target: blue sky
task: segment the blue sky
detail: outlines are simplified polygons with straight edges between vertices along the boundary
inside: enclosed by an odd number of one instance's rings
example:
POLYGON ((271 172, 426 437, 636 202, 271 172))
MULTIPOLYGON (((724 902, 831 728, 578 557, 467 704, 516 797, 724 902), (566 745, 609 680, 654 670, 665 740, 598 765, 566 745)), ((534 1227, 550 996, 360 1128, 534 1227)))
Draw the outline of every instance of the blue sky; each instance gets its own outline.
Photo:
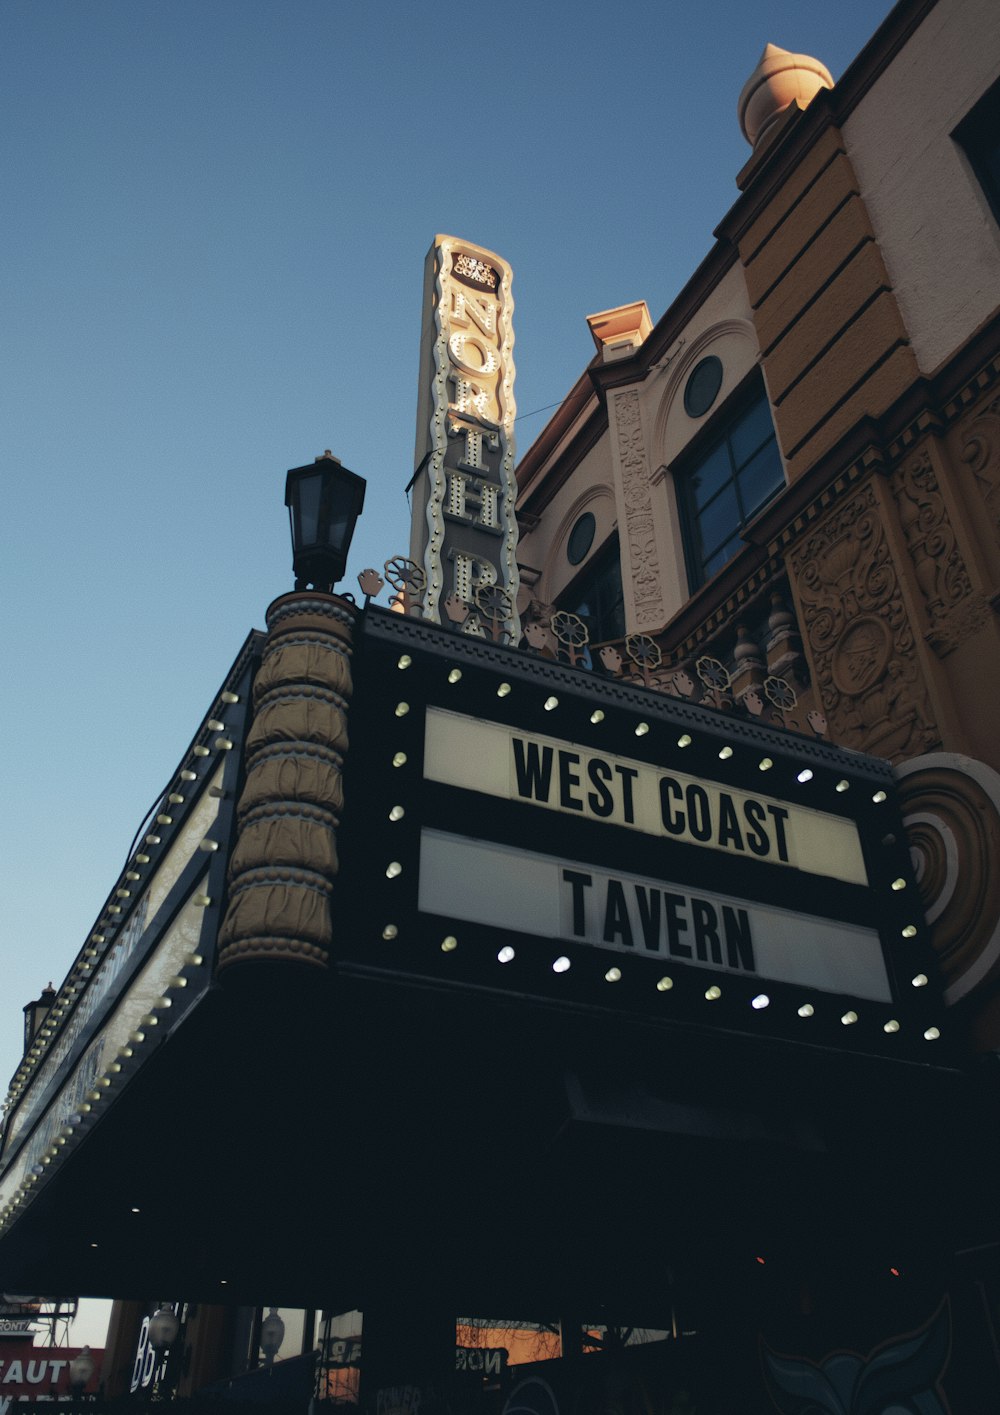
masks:
POLYGON ((247 632, 291 581, 283 473, 329 447, 369 482, 349 575, 407 549, 405 487, 412 470, 423 256, 439 230, 490 246, 514 266, 518 441, 523 452, 593 353, 585 314, 643 297, 657 319, 707 251, 749 152, 736 124, 736 97, 767 41, 822 58, 836 79, 888 12, 886 0, 685 4, 662 0, 473 6, 283 0, 6 0, 0 39, 0 185, 6 210, 0 365, 0 432, 7 503, 2 544, 7 669, 0 698, 5 751, 0 829, 0 1079, 4 1086, 20 1058, 21 1005, 65 973, 121 867, 135 829, 168 778, 247 632))

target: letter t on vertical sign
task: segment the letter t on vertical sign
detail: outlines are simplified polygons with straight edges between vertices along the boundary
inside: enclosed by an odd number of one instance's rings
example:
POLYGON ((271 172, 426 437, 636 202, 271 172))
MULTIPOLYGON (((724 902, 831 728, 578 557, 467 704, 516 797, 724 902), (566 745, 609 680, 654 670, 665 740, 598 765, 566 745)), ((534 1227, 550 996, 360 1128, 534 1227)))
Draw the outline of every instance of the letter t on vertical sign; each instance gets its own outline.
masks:
POLYGON ((517 547, 514 421, 515 417, 511 267, 495 253, 452 237, 438 234, 426 258, 412 510, 410 557, 425 569, 427 584, 422 617, 440 624, 443 599, 455 593, 472 609, 462 626, 465 633, 482 634, 487 628, 474 600, 477 588, 496 584, 509 596, 510 612, 498 625, 508 643, 519 641, 517 547))

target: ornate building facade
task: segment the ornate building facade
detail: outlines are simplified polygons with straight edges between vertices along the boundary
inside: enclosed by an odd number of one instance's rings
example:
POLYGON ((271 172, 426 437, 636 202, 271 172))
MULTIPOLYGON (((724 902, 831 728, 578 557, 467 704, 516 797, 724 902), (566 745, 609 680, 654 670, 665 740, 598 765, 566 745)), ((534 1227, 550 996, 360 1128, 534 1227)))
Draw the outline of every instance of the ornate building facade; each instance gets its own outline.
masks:
POLYGON ((736 180, 741 191, 700 268, 654 326, 643 302, 589 317, 596 356, 519 466, 523 616, 543 651, 558 653, 552 612, 574 610, 588 622, 595 666, 649 678, 662 690, 888 758, 898 768, 921 886, 952 1005, 982 1051, 1000 1047, 1000 916, 991 867, 1000 835, 1000 750, 995 725, 1000 685, 1000 384, 1000 242, 996 162, 1000 45, 986 5, 974 0, 900 4, 836 85, 818 61, 768 46, 739 98, 739 120, 753 153, 736 180), (628 659, 624 637, 639 648, 645 667, 628 659))
POLYGON ((104 1367, 106 1394, 151 1401, 200 1395, 297 1411, 328 1400, 379 1415, 628 1415, 845 1412, 981 1415, 1000 1389, 1000 1242, 995 1065, 1000 1046, 1000 294, 1000 34, 989 0, 903 0, 836 85, 819 61, 768 45, 738 100, 751 155, 707 257, 656 323, 641 301, 588 317, 596 355, 518 467, 515 565, 507 477, 514 443, 480 430, 475 399, 447 429, 448 387, 507 386, 494 308, 479 285, 502 273, 457 251, 467 285, 425 339, 441 445, 418 443, 415 503, 431 552, 385 563, 399 613, 369 608, 383 576, 361 572, 365 604, 304 584, 270 606, 267 635, 250 634, 62 986, 48 997, 8 1094, 0 1164, 0 1267, 13 1287, 102 1291, 117 1301, 104 1367), (434 575, 455 532, 452 593, 434 575), (504 548, 504 576, 490 578, 484 541, 504 548))

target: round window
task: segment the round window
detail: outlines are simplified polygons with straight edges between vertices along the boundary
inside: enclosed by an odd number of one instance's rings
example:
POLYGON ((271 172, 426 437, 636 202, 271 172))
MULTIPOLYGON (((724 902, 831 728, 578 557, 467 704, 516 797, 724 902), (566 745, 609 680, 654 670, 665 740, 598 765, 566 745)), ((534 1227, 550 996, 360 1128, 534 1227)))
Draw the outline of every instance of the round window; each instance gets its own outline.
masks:
POLYGON ((688 415, 693 418, 702 416, 712 407, 718 395, 723 380, 723 365, 717 356, 709 356, 698 363, 688 378, 684 393, 684 408, 688 415))
POLYGON ((571 530, 567 544, 567 558, 570 564, 575 565, 580 564, 592 547, 596 529, 596 521, 592 512, 585 512, 578 519, 571 530))

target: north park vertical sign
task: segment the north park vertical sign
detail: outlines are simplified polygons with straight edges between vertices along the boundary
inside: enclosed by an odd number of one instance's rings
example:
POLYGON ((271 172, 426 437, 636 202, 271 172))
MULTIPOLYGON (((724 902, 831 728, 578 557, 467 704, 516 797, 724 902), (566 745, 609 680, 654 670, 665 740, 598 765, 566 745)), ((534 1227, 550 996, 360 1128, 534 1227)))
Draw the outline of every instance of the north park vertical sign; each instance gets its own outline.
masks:
POLYGON ((492 621, 511 644, 518 640, 515 496, 514 386, 512 268, 493 252, 446 235, 437 235, 426 259, 410 556, 425 573, 421 617, 436 623, 460 622, 466 634, 483 635, 492 621), (488 602, 483 595, 497 586, 488 602))

